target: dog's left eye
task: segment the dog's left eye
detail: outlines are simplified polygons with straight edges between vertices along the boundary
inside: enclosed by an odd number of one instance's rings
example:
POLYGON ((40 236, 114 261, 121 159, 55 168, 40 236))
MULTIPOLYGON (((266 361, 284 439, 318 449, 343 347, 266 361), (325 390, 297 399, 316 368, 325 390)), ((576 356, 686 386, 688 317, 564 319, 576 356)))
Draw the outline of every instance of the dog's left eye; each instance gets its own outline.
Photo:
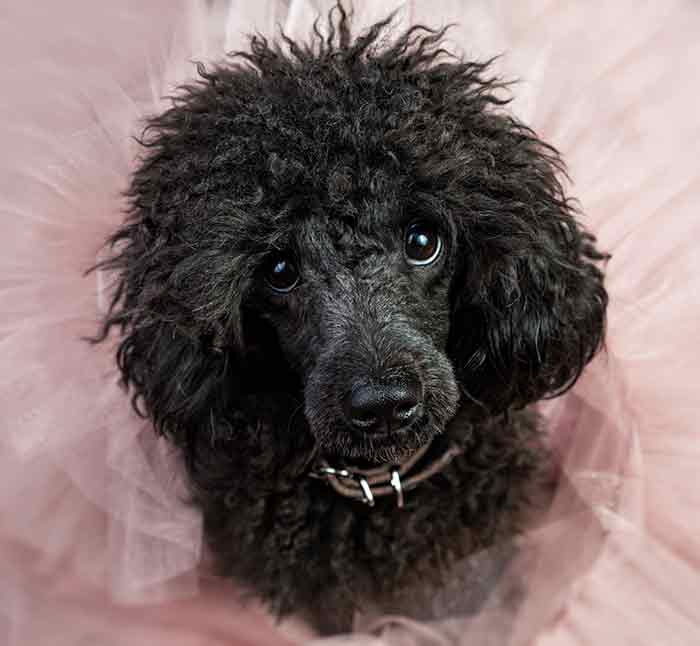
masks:
POLYGON ((405 252, 408 262, 413 265, 422 266, 430 264, 438 258, 442 249, 442 241, 438 232, 434 226, 426 222, 416 222, 408 226, 406 231, 405 244, 405 252))
POLYGON ((287 293, 291 291, 298 285, 300 278, 299 273, 294 263, 289 259, 282 256, 276 256, 270 262, 266 271, 266 280, 268 284, 275 292, 282 293, 287 293))

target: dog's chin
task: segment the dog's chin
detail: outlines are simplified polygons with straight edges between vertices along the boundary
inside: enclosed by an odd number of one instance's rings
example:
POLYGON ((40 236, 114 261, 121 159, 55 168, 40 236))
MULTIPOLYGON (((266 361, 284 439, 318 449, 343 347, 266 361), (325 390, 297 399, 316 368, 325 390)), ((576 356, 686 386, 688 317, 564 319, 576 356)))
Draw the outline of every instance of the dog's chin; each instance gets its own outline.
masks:
POLYGON ((432 442, 435 436, 439 434, 439 429, 416 425, 411 427, 393 432, 377 434, 360 434, 348 431, 335 434, 319 443, 324 456, 338 465, 347 466, 365 467, 386 464, 399 464, 408 459, 419 450, 432 442))

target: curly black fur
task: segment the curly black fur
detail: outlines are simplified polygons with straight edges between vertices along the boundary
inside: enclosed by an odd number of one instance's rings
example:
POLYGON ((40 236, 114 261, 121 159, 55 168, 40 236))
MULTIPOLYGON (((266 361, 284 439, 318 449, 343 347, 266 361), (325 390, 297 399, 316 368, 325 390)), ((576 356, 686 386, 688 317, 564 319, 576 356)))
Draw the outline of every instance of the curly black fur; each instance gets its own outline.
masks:
POLYGON ((99 339, 116 326, 122 335, 117 357, 125 385, 132 389, 134 406, 181 449, 196 504, 203 510, 206 536, 223 574, 233 576, 282 614, 315 610, 321 625, 338 628, 346 623, 354 607, 395 597, 425 574, 439 576, 452 559, 517 531, 532 495, 544 478, 547 461, 535 419, 523 407, 570 388, 602 343, 607 300, 593 237, 583 231, 559 180, 564 167, 556 151, 505 111, 504 84, 487 75, 488 63, 458 61, 439 47, 444 32, 417 25, 391 42, 382 41, 391 17, 352 40, 345 10, 339 4, 328 18, 330 35, 303 46, 283 36, 281 44, 252 36, 250 48, 209 69, 198 65, 200 80, 181 88, 170 109, 149 121, 142 140, 145 152, 130 184, 130 217, 109 241, 115 252, 103 266, 118 272, 118 287, 99 339), (384 499, 372 510, 337 495, 325 483, 306 477, 317 453, 374 461, 395 459, 435 437, 450 438, 467 450, 447 469, 409 494, 404 511, 384 499), (402 433, 383 438, 349 432, 340 401, 358 382, 417 380, 424 394, 420 420, 402 433), (404 228, 416 219, 430 223, 445 243, 439 259, 427 267, 409 267, 404 256, 404 228), (274 293, 264 275, 280 252, 293 259, 302 277, 299 286, 287 294, 274 293))

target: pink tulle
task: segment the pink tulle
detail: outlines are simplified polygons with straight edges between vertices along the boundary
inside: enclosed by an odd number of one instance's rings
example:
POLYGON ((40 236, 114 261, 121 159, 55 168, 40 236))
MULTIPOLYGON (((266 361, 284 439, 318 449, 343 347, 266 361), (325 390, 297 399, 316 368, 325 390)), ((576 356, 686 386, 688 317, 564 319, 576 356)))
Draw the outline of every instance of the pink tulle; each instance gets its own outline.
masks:
MULTIPOLYGON (((122 218, 121 196, 136 149, 131 140, 142 116, 163 108, 163 96, 193 72, 190 60, 215 58, 244 44, 243 32, 273 33, 278 22, 291 37, 305 37, 315 16, 331 7, 328 0, 192 1, 27 3, 16 0, 0 12, 1 86, 0 121, 0 411, 0 642, 10 644, 301 644, 313 637, 298 621, 277 628, 261 609, 241 603, 232 586, 204 575, 200 516, 185 503, 178 459, 133 412, 120 387, 109 347, 90 347, 81 337, 94 333, 110 277, 83 272, 97 260, 102 241, 122 218)), ((607 352, 597 358, 571 393, 543 405, 563 475, 561 489, 549 514, 522 537, 520 552, 482 612, 429 625, 398 617, 357 617, 355 634, 313 643, 378 646, 450 644, 572 646, 700 643, 700 486, 696 477, 700 466, 696 366, 700 364, 700 216, 700 66, 700 6, 691 0, 662 3, 523 1, 362 2, 354 1, 356 30, 398 8, 397 25, 459 23, 448 35, 455 48, 481 60, 503 52, 495 66, 505 77, 519 77, 512 109, 564 153, 586 221, 612 256, 607 277, 611 298, 607 352), (524 582, 519 606, 509 603, 512 581, 524 582)), ((495 552, 474 557, 499 558, 495 552)))

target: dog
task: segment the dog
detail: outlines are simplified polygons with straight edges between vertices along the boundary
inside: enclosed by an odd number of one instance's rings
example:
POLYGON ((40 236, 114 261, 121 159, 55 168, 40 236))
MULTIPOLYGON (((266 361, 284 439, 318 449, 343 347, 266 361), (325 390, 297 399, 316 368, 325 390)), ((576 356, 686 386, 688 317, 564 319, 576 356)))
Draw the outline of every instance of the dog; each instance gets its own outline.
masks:
POLYGON ((561 186, 565 168, 558 152, 506 111, 505 85, 489 73, 490 62, 470 62, 450 55, 441 46, 445 32, 418 25, 388 41, 391 15, 353 39, 348 14, 340 2, 329 14, 326 36, 317 27, 309 44, 251 36, 250 48, 208 68, 199 63, 197 81, 179 88, 170 108, 148 121, 141 139, 144 151, 127 192, 129 216, 108 241, 112 255, 100 266, 117 273, 117 286, 95 342, 118 330, 117 363, 135 408, 177 447, 217 570, 282 616, 292 613, 307 617, 323 634, 349 629, 354 611, 369 607, 404 611, 444 581, 456 560, 516 535, 535 506, 545 504, 553 475, 544 432, 531 404, 570 389, 603 343, 607 297, 596 239, 579 224, 577 208, 561 186))

